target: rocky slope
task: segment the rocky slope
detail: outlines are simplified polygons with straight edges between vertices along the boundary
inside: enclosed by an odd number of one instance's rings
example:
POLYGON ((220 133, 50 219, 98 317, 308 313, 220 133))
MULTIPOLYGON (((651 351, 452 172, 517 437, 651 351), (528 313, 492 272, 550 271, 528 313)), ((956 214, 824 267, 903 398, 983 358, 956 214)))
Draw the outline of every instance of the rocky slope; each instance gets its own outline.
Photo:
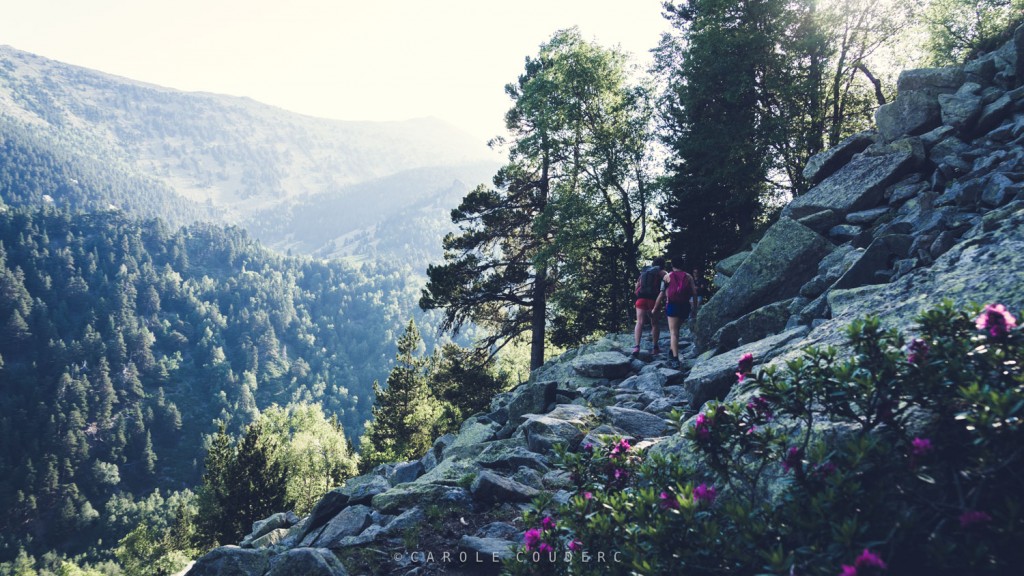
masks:
POLYGON ((753 391, 734 387, 736 359, 749 351, 761 366, 783 361, 809 345, 843 345, 843 327, 856 318, 875 313, 885 324, 905 328, 919 311, 945 297, 959 303, 1000 301, 1015 311, 1024 307, 1024 32, 1023 26, 1008 45, 962 67, 909 71, 900 77, 898 98, 877 112, 877 130, 858 134, 809 162, 806 174, 817 186, 787 206, 782 217, 751 250, 720 263, 719 291, 701 311, 692 334, 685 333, 681 365, 645 353, 630 358, 631 337, 611 336, 554 360, 533 373, 529 382, 494 399, 489 413, 468 418, 457 435, 442 436, 420 460, 383 466, 327 494, 306 519, 282 513, 257 524, 240 546, 218 548, 199 560, 189 574, 299 574, 390 573, 478 573, 500 569, 497 559, 514 555, 513 547, 521 542, 523 527, 516 524, 519 506, 541 493, 568 499, 568 478, 551 463, 556 444, 574 450, 586 442, 599 443, 601 434, 621 435, 645 442, 657 451, 687 454, 687 442, 670 427, 667 415, 677 408, 693 416, 708 399, 738 399, 753 391))

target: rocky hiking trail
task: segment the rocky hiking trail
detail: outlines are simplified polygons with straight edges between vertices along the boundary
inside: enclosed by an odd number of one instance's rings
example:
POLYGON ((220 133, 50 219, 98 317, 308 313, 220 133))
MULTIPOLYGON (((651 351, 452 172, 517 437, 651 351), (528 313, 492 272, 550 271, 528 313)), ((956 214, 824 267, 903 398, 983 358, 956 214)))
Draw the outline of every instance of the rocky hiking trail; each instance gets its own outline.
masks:
MULTIPOLYGON (((756 245, 717 264, 716 293, 700 310, 692 333, 685 329, 680 340, 680 364, 645 351, 632 357, 633 335, 611 335, 548 362, 515 390, 495 396, 489 412, 468 418, 457 433, 439 438, 419 460, 385 465, 326 494, 307 518, 281 513, 258 523, 240 546, 219 547, 197 561, 190 575, 477 574, 501 570, 494 558, 513 557, 526 529, 516 520, 534 496, 568 499, 573 485, 554 460, 556 445, 572 450, 588 443, 598 445, 605 435, 630 438, 653 451, 685 459, 693 452, 668 415, 681 410, 683 428, 708 400, 745 401, 757 393, 753 385, 737 384, 737 360, 751 353, 756 367, 779 366, 810 346, 832 346, 847 352, 845 328, 853 321, 874 314, 884 327, 912 331, 914 317, 946 298, 956 305, 999 302, 1016 311, 1024 306, 1024 25, 1008 44, 962 66, 907 71, 900 75, 897 98, 876 111, 876 129, 856 134, 810 160, 803 174, 815 187, 789 204, 756 245)), ((667 351, 667 330, 659 345, 667 351)))
MULTIPOLYGON (((670 359, 666 351, 654 357, 648 349, 631 356, 632 336, 612 335, 548 364, 535 372, 530 382, 494 398, 490 412, 466 419, 459 432, 438 438, 430 451, 419 460, 380 466, 371 473, 351 479, 323 497, 309 516, 301 519, 290 513, 280 513, 253 525, 253 531, 237 546, 220 547, 198 561, 188 574, 209 574, 475 574, 500 572, 502 560, 515 557, 526 529, 519 520, 524 506, 545 490, 557 501, 567 501, 572 495, 570 478, 555 463, 555 445, 574 451, 585 444, 602 445, 609 439, 623 437, 647 447, 674 432, 669 414, 689 409, 694 392, 686 380, 695 349, 687 329, 680 338, 680 363, 670 359)), ((668 350, 667 330, 660 346, 668 350)))

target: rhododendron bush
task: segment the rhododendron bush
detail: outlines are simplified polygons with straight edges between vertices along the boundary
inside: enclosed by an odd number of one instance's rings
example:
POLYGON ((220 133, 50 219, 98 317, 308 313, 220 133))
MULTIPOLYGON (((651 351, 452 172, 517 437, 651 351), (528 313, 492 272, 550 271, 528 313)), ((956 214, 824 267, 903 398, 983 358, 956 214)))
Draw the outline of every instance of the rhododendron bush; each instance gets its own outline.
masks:
POLYGON ((841 355, 834 349, 806 349, 797 359, 753 373, 757 358, 738 357, 736 403, 707 403, 698 415, 678 415, 683 453, 670 457, 642 452, 628 439, 610 439, 602 446, 587 445, 559 456, 575 488, 562 504, 546 494, 524 514, 527 530, 521 554, 505 566, 517 574, 788 574, 817 575, 922 574, 1018 574, 1024 564, 1024 385, 1021 330, 1011 312, 999 304, 962 312, 946 302, 906 326, 885 330, 874 317, 855 322, 848 329, 849 353, 841 355))

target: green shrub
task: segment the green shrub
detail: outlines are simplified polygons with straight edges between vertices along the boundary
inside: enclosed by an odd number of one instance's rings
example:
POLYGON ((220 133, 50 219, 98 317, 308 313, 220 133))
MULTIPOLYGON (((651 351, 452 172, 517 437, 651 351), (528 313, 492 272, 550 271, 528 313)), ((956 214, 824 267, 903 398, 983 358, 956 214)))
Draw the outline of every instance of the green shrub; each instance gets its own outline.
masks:
POLYGON ((909 342, 897 329, 883 330, 874 317, 853 323, 847 330, 853 356, 840 360, 835 349, 809 349, 783 367, 749 375, 752 358, 741 358, 738 375, 747 401, 709 404, 681 429, 693 451, 692 458, 640 454, 624 440, 561 455, 561 465, 570 472, 577 489, 567 504, 538 499, 524 517, 528 530, 518 557, 505 565, 514 574, 842 574, 1012 574, 1024 561, 1024 522, 1021 489, 1024 470, 1022 336, 1014 318, 999 305, 964 313, 945 303, 919 317, 909 342))

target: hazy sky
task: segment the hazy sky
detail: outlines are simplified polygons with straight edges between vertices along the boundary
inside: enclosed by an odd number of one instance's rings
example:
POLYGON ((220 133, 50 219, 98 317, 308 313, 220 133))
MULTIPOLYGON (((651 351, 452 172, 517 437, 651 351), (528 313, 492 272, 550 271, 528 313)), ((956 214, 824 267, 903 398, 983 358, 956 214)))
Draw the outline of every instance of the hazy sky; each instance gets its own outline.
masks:
POLYGON ((12 0, 5 3, 0 20, 0 43, 56 60, 177 89, 246 96, 296 112, 346 120, 399 120, 432 115, 452 122, 484 141, 502 130, 502 118, 510 103, 502 88, 522 73, 524 57, 531 55, 557 30, 577 25, 584 37, 608 46, 618 45, 644 63, 668 24, 661 16, 661 0, 83 0, 12 0))

